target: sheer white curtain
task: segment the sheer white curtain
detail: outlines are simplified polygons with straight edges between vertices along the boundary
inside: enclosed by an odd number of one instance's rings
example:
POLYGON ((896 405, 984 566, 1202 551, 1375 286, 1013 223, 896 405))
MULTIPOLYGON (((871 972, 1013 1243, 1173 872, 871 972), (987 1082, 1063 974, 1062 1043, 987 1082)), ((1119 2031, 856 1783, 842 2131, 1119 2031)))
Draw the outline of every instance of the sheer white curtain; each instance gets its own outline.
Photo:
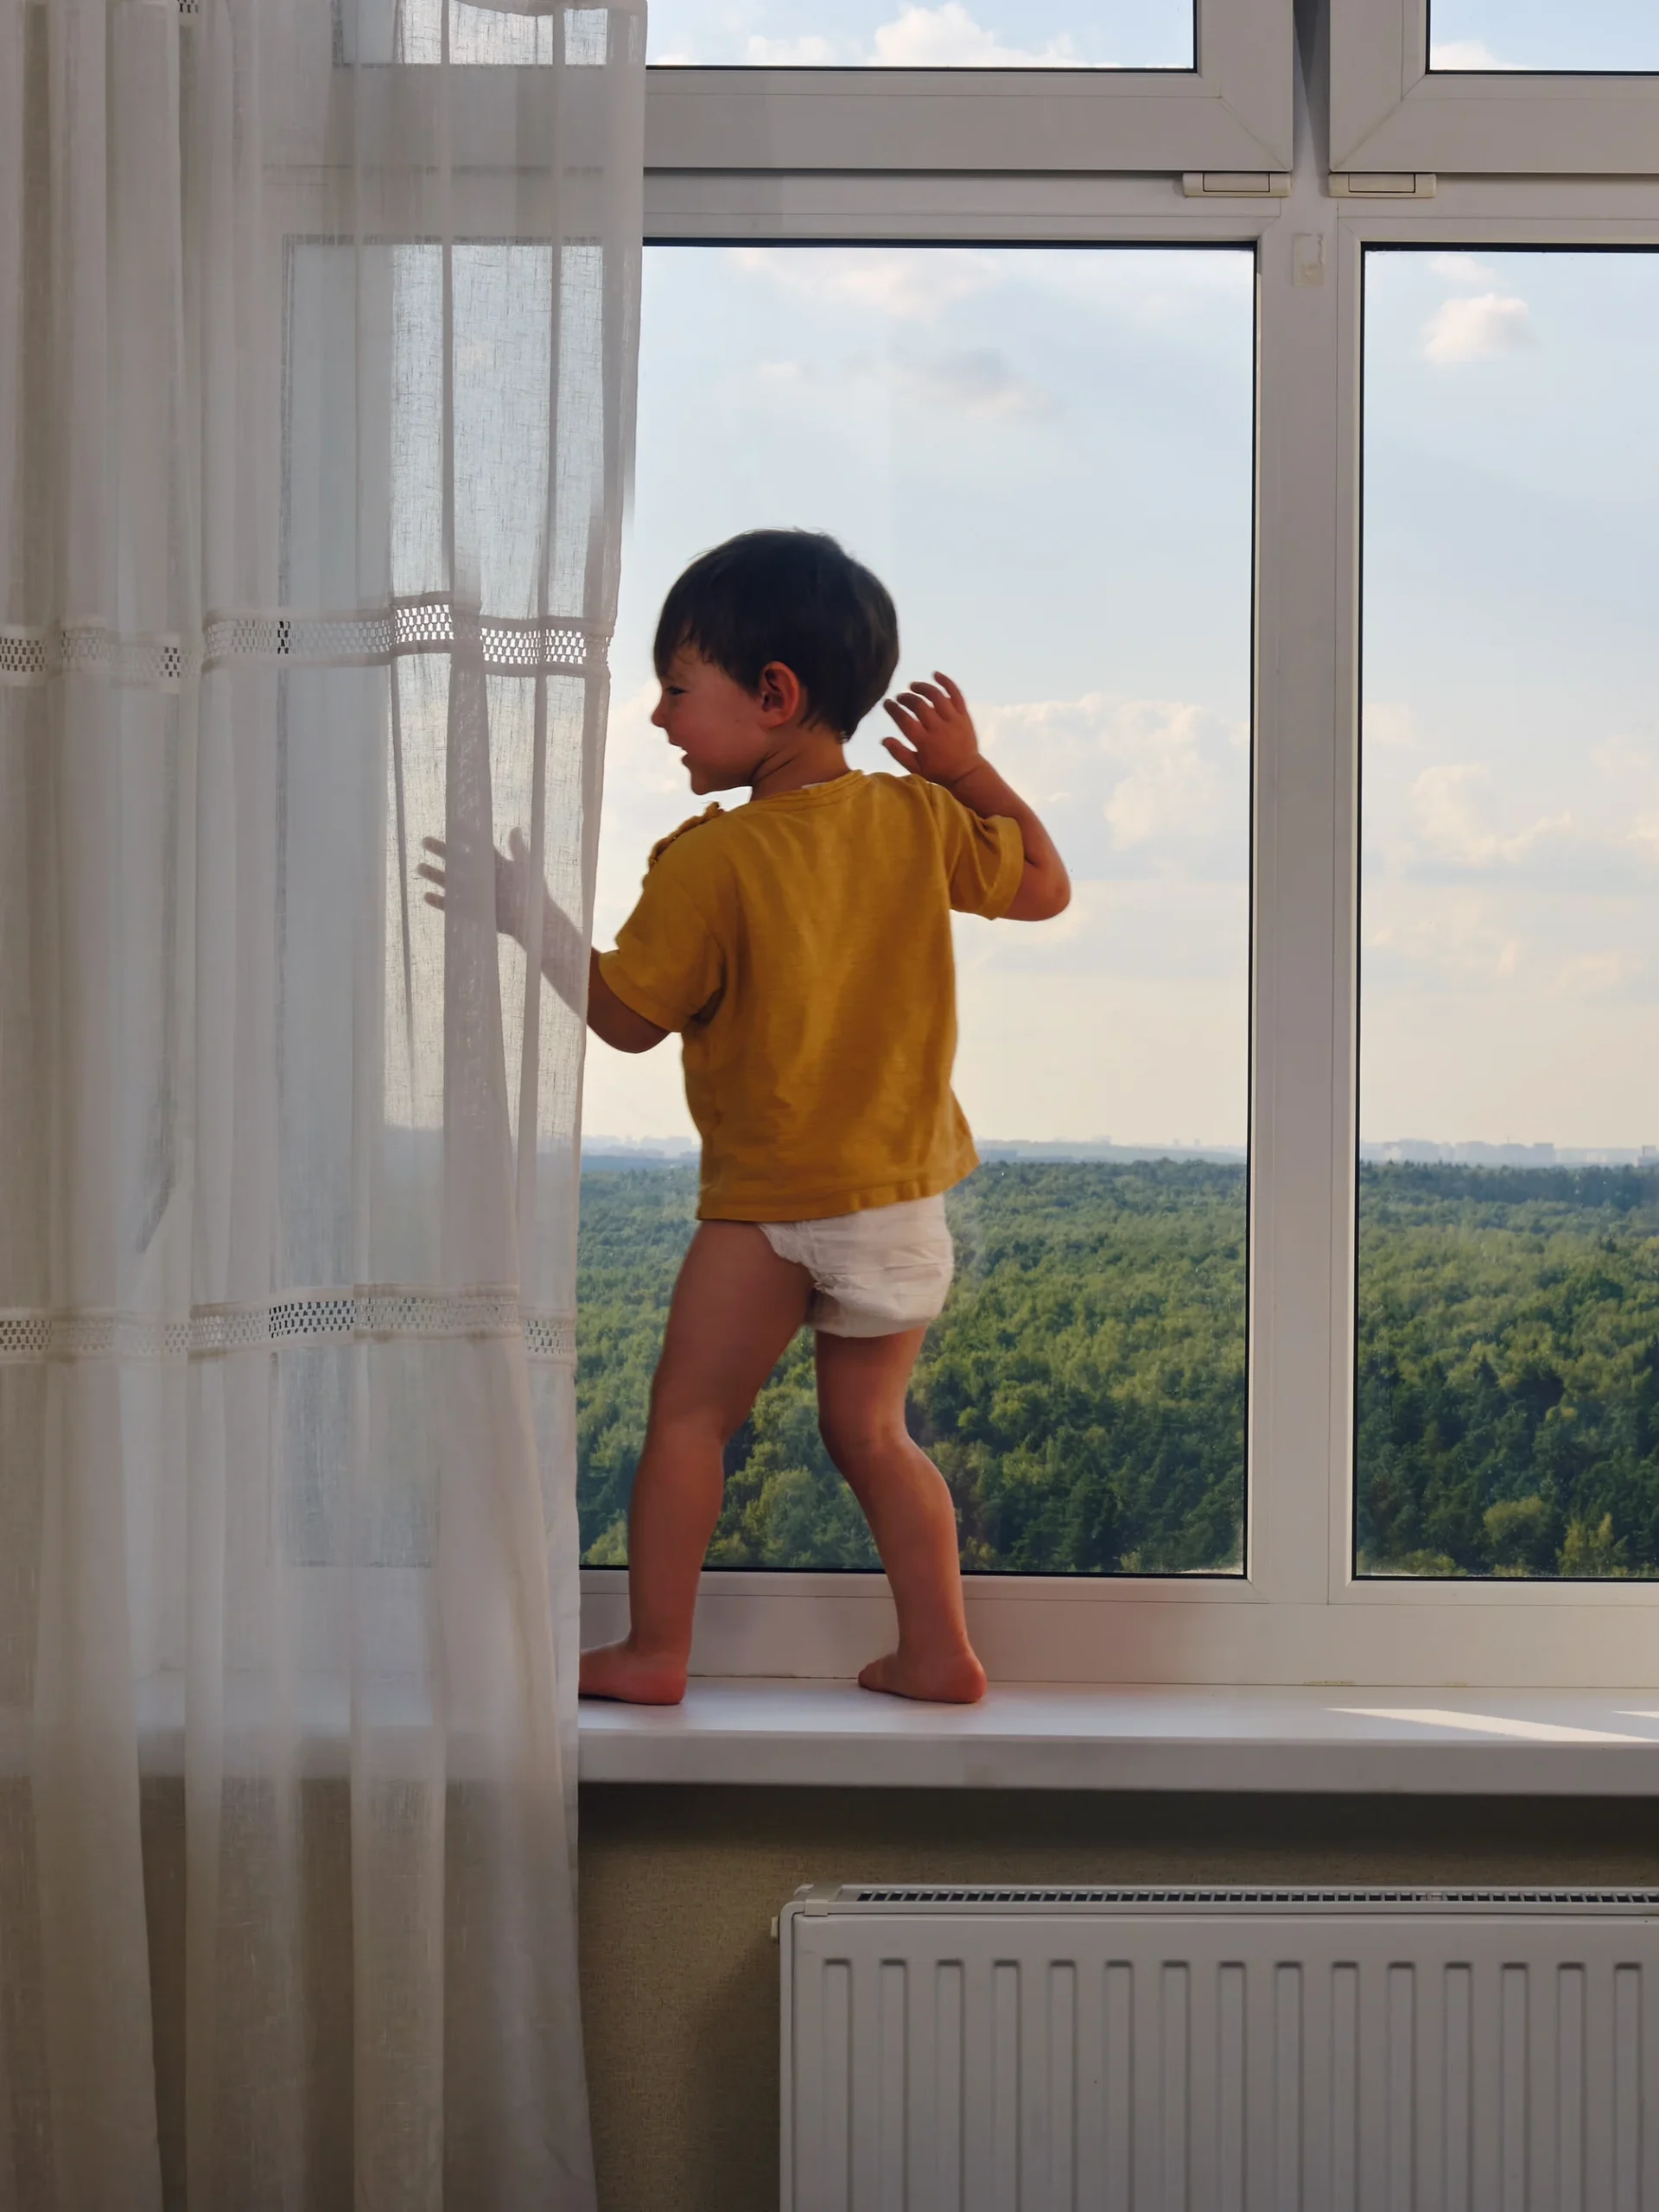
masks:
POLYGON ((0 2208, 272 2207, 590 2204, 572 1901, 575 1578, 572 1312, 582 1026, 495 931, 491 844, 518 825, 586 933, 636 342, 645 23, 642 4, 503 13, 436 0, 0 0, 0 2208), (412 874, 427 835, 449 845, 448 911, 425 906, 412 874))

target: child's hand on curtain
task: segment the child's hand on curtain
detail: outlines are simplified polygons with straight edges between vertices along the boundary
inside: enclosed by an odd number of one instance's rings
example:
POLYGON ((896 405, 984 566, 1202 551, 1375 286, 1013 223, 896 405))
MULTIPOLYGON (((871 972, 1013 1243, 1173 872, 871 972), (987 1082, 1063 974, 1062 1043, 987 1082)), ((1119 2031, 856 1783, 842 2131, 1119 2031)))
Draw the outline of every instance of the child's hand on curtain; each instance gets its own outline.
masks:
MULTIPOLYGON (((577 942, 574 925, 554 901, 543 881, 539 882, 532 865, 529 842, 522 830, 515 827, 509 834, 507 849, 494 851, 496 925, 500 933, 510 936, 528 951, 537 893, 542 904, 540 956, 543 969, 577 942)), ((435 859, 420 863, 416 873, 432 886, 424 894, 426 903, 441 912, 446 909, 448 846, 444 839, 429 836, 423 840, 424 848, 435 859)))

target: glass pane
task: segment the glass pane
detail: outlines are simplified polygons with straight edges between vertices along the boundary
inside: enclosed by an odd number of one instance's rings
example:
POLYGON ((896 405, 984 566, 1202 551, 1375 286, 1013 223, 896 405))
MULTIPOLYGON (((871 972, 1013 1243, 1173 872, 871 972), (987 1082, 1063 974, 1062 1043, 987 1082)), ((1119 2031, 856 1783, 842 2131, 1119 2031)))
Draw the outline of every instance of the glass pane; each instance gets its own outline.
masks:
POLYGON ((1659 70, 1659 11, 1650 0, 1432 0, 1429 34, 1430 68, 1438 71, 1647 72, 1659 70))
MULTIPOLYGON (((632 904, 649 844, 695 810, 677 758, 653 727, 650 638, 663 592, 690 556, 743 527, 785 522, 830 529, 894 590, 904 639, 901 676, 944 666, 963 683, 993 757, 1053 820, 1076 882, 1071 912, 1042 925, 960 921, 958 1093, 988 1164, 951 1198, 959 1281, 918 1369, 912 1418, 954 1485, 970 1567, 1113 1573, 1236 1569, 1243 1502, 1252 442, 1253 257, 1248 251, 658 247, 647 254, 635 525, 625 566, 600 860, 598 942, 606 944, 632 904)), ((639 1059, 591 1046, 586 1081, 579 1376, 583 1536, 590 1562, 617 1562, 664 1308, 692 1222, 691 1135, 672 1044, 639 1059)), ((808 1344, 799 1342, 734 1443, 717 1565, 871 1567, 868 1536, 816 1437, 808 1344)), ((884 770, 876 715, 853 739, 852 765, 884 770)))
POLYGON ((1659 327, 1659 257, 1647 253, 1373 251, 1367 258, 1357 1503, 1359 1567, 1371 1573, 1603 1577, 1659 1572, 1659 637, 1651 607, 1659 545, 1659 425, 1651 368, 1659 327))
POLYGON ((378 64, 437 65, 444 60, 447 28, 448 62, 457 67, 548 65, 560 57, 567 66, 604 66, 609 52, 609 10, 603 6, 562 9, 537 13, 472 4, 472 0, 339 0, 340 58, 345 61, 378 64))
POLYGON ((1192 68, 1195 58, 1194 0, 945 0, 940 5, 909 4, 909 0, 652 0, 648 35, 648 60, 657 64, 918 67, 989 67, 1192 68))

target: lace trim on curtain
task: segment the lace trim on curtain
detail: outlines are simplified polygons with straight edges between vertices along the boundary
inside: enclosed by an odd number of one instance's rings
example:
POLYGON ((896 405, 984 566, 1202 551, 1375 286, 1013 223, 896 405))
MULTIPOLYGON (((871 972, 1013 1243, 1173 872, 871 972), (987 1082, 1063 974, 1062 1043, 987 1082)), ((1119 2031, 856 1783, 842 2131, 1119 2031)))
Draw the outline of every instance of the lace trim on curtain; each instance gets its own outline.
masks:
POLYGON ((176 634, 123 634, 99 620, 68 622, 54 628, 0 626, 0 683, 14 686, 38 684, 61 675, 90 675, 120 684, 176 690, 192 658, 176 634))
POLYGON ((0 1363, 92 1358, 147 1360, 211 1357, 252 1348, 319 1345, 350 1341, 522 1337, 527 1357, 570 1366, 575 1360, 575 1318, 567 1313, 524 1308, 513 1292, 482 1289, 446 1294, 394 1285, 315 1288, 292 1292, 268 1301, 196 1306, 187 1314, 149 1315, 106 1310, 0 1309, 0 1363))
POLYGON ((573 618, 481 616, 440 594, 424 594, 373 608, 320 613, 227 611, 210 613, 200 639, 188 641, 175 634, 122 633, 101 620, 89 619, 53 626, 0 626, 0 685, 38 685, 65 675, 86 675, 118 684, 176 691, 186 677, 236 664, 322 667, 380 664, 404 656, 468 649, 477 652, 489 674, 528 677, 559 674, 586 677, 605 665, 607 639, 603 629, 573 618))

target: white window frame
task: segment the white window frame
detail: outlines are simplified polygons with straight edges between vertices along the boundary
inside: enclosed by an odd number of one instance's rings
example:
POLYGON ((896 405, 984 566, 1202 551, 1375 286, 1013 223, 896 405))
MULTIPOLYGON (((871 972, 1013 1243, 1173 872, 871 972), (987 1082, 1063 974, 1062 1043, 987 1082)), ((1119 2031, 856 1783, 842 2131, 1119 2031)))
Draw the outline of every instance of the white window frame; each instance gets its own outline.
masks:
MULTIPOLYGON (((647 173, 646 235, 652 239, 1252 243, 1259 264, 1249 1503, 1244 1573, 1220 1580, 970 1577, 967 1601, 973 1636, 995 1680, 1076 1683, 1284 1683, 1591 1687, 1639 1683, 1654 1676, 1659 1584, 1363 1580, 1354 1577, 1353 1338, 1356 1247, 1358 700, 1362 257, 1365 246, 1659 245, 1659 182, 1521 177, 1442 180, 1437 199, 1361 200, 1332 188, 1324 136, 1305 110, 1287 198, 1192 193, 1173 149, 1161 175, 869 174, 850 159, 834 174, 683 168, 647 173)), ((893 1618, 880 1575, 722 1571, 704 1574, 692 1665, 702 1675, 845 1677, 881 1647, 893 1618)), ((620 1569, 583 1571, 585 1638, 623 1632, 626 1577, 620 1569)), ((1391 20, 1397 0, 1366 0, 1376 22, 1391 20)), ((1338 16, 1351 16, 1358 0, 1329 0, 1338 16)))
POLYGON ((1289 169, 1292 137, 1292 0, 1196 0, 1197 68, 1187 70, 952 70, 655 67, 648 73, 646 161, 652 170, 1137 172, 1159 169, 1281 172, 1289 169))
MULTIPOLYGON (((1246 1562, 1236 1578, 969 1578, 969 1623, 994 1678, 1017 1682, 1591 1687, 1638 1683, 1654 1675, 1659 1584, 1360 1580, 1352 1573, 1357 1098, 1360 373, 1362 257, 1368 244, 1447 248, 1659 245, 1659 128, 1647 137, 1643 177, 1612 178, 1619 130, 1658 86, 1633 78, 1434 79, 1419 106, 1455 118, 1458 99, 1508 101, 1510 122, 1561 86, 1599 120, 1599 176, 1574 175, 1544 110, 1505 142, 1503 176, 1483 175, 1477 145, 1456 175, 1450 146, 1392 175, 1332 175, 1332 144, 1360 143, 1322 130, 1319 99, 1299 105, 1292 163, 1290 0, 1200 0, 1201 60, 1252 23, 1282 64, 1283 124, 1199 73, 654 72, 647 114, 646 236, 658 242, 729 239, 1249 244, 1258 255, 1249 1440, 1246 1562), (1224 161, 1200 149, 1205 102, 1250 131, 1255 154, 1224 161), (1076 99, 1073 129, 1090 139, 1116 117, 1126 135, 1081 162, 1050 103, 1076 99), (664 103, 727 101, 655 126, 664 103)), ((693 1668, 704 1675, 846 1677, 891 1633, 891 1604, 880 1575, 722 1572, 704 1574, 693 1668)), ((498 160, 517 110, 513 69, 456 70, 420 95, 372 68, 359 78, 356 130, 446 134, 463 182, 452 236, 511 236, 524 182, 498 160)), ((1392 50, 1407 108, 1403 39, 1423 0, 1308 0, 1304 24, 1317 51, 1332 36, 1332 107, 1342 129, 1357 25, 1373 55, 1392 50)), ((296 234, 320 227, 326 142, 291 149, 292 176, 269 194, 268 219, 296 234)), ((626 1574, 591 1568, 582 1573, 586 1639, 620 1633, 626 1618, 626 1574)))
POLYGON ((1332 0, 1331 163, 1333 172, 1611 176, 1652 175, 1659 159, 1659 73, 1431 72, 1427 63, 1429 0, 1332 0))

